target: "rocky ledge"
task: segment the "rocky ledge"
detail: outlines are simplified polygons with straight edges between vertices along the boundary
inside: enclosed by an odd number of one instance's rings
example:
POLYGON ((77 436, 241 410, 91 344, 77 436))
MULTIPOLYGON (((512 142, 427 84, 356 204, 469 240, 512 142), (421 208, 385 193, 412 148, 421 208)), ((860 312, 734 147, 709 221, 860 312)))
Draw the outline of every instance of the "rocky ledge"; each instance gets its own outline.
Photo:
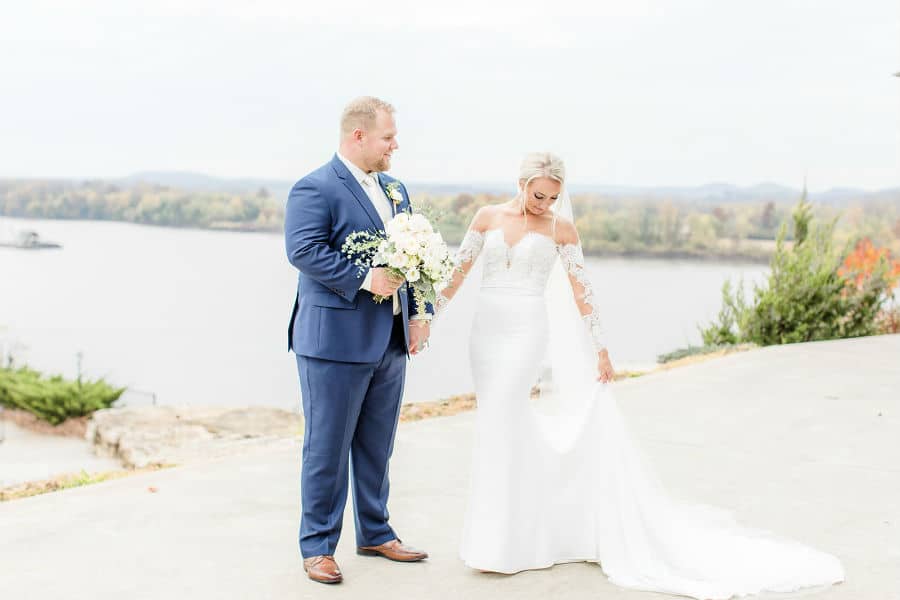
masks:
POLYGON ((264 407, 242 408, 198 408, 165 406, 114 408, 95 412, 87 425, 85 438, 93 444, 96 451, 119 459, 126 467, 139 468, 154 465, 181 464, 241 453, 248 449, 302 436, 303 416, 279 409, 264 407))

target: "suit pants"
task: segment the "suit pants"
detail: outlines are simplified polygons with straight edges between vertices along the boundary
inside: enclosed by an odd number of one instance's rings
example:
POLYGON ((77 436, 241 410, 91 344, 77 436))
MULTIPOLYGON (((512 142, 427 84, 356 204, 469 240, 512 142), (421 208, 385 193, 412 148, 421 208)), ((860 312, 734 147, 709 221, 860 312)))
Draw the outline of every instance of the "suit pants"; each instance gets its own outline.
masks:
POLYGON ((395 316, 389 345, 381 360, 375 363, 353 363, 332 361, 297 355, 305 425, 302 451, 300 549, 303 557, 334 554, 340 535, 348 491, 348 477, 352 484, 357 546, 375 546, 398 537, 388 523, 387 503, 389 492, 388 464, 392 452, 404 386, 407 357, 401 316, 395 316))

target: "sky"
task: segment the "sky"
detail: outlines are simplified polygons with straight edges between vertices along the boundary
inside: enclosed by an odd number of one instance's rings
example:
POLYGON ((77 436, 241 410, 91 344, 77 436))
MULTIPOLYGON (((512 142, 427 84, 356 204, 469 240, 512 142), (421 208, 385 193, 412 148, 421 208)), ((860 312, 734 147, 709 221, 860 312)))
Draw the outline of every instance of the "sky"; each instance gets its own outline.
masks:
POLYGON ((547 149, 564 157, 572 183, 647 186, 691 186, 720 181, 745 186, 768 181, 799 188, 806 176, 813 191, 839 187, 877 189, 900 186, 900 76, 900 4, 895 0, 757 0, 675 0, 455 2, 300 1, 160 0, 143 3, 124 0, 28 1, 5 7, 0 37, 0 177, 118 177, 145 170, 190 171, 225 177, 262 177, 294 180, 327 161, 337 146, 339 114, 349 100, 360 95, 376 95, 396 105, 400 147, 391 174, 416 183, 514 182, 523 153, 547 149))

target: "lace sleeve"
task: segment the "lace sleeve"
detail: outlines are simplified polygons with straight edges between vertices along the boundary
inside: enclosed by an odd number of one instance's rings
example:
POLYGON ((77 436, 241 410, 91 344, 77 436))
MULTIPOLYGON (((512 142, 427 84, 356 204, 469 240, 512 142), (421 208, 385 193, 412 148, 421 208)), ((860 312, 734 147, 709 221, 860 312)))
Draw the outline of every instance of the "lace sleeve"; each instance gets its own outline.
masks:
POLYGON ((450 285, 441 292, 437 299, 435 307, 436 311, 441 311, 455 294, 483 248, 485 235, 483 232, 470 228, 464 237, 454 259, 456 270, 450 285))
POLYGON ((570 280, 578 307, 593 342, 594 348, 598 351, 607 347, 601 325, 599 312, 595 301, 593 287, 587 278, 585 270, 585 261, 581 244, 562 244, 557 246, 558 253, 570 280))
POLYGON ((461 269, 464 263, 473 263, 482 250, 484 243, 484 233, 473 229, 469 229, 464 237, 455 257, 456 267, 461 269))

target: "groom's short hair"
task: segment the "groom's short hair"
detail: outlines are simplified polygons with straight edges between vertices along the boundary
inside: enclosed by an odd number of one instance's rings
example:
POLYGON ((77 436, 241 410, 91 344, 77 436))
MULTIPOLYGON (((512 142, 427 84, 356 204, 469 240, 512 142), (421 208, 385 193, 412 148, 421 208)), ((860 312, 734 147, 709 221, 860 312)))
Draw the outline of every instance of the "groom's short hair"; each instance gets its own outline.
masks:
POLYGON ((364 96, 355 99, 348 104, 343 111, 341 118, 341 136, 347 135, 358 128, 366 130, 373 126, 375 122, 378 109, 384 111, 389 114, 393 114, 395 109, 392 105, 378 98, 369 96, 364 96))

